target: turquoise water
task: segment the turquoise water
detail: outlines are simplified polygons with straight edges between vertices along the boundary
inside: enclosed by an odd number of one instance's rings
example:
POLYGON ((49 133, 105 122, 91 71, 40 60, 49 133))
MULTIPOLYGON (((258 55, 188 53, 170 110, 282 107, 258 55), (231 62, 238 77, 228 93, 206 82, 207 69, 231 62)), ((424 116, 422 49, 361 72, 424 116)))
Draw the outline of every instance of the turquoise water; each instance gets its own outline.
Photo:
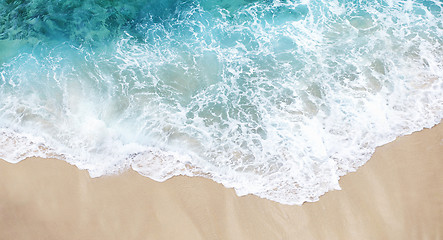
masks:
POLYGON ((31 156, 56 157, 89 171, 92 177, 118 173, 131 168, 152 179, 162 181, 176 175, 203 176, 234 188, 239 195, 252 194, 286 204, 300 204, 306 201, 315 201, 327 191, 338 188, 339 177, 358 168, 368 160, 376 147, 391 141, 396 137, 435 125, 443 118, 443 5, 441 1, 262 1, 258 0, 216 1, 104 1, 94 0, 72 1, 44 0, 14 1, 0 0, 0 158, 15 163, 31 156))

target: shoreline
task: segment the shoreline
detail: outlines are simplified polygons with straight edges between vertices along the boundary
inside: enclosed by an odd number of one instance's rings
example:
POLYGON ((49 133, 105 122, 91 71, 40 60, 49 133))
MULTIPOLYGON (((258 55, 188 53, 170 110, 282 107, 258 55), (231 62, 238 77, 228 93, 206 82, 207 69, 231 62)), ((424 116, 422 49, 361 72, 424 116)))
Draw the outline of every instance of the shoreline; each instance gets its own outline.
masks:
POLYGON ((377 148, 370 160, 356 171, 340 178, 341 191, 329 191, 316 202, 297 205, 285 205, 251 195, 238 197, 233 190, 211 180, 199 177, 174 177, 161 183, 142 176, 132 170, 117 176, 90 178, 86 170, 81 170, 61 160, 32 158, 13 165, 0 159, 0 239, 217 239, 334 239, 436 239, 443 236, 443 174, 443 122, 431 128, 400 137, 392 142, 377 148))

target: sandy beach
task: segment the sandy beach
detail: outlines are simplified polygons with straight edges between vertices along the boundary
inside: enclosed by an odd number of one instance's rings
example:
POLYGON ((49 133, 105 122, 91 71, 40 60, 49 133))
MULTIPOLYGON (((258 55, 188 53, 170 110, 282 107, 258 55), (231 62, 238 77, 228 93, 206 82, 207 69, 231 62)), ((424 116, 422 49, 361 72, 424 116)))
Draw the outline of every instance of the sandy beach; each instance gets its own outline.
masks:
POLYGON ((141 176, 132 170, 121 175, 91 179, 87 172, 56 159, 29 159, 14 165, 0 160, 0 239, 232 239, 422 239, 443 239, 443 123, 432 128, 403 137, 377 149, 371 160, 356 172, 345 176, 339 181, 343 190, 330 192, 321 197, 320 201, 299 206, 289 206, 252 196, 238 197, 233 190, 207 179, 200 178, 178 177, 160 183, 141 176))

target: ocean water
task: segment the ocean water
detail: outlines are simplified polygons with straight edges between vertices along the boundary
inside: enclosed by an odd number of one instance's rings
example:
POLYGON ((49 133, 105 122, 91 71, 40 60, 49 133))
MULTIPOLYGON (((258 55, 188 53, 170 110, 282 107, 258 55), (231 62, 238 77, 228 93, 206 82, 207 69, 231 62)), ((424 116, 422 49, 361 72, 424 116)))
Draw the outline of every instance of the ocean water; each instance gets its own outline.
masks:
POLYGON ((339 177, 355 170, 368 160, 376 147, 391 141, 399 136, 430 127, 441 121, 443 114, 443 1, 394 0, 354 1, 336 0, 143 0, 0 0, 0 158, 15 163, 32 156, 59 158, 88 171, 92 177, 120 173, 130 168, 159 182, 176 175, 202 176, 234 188, 238 195, 252 194, 286 204, 298 204, 315 201, 328 190, 339 189, 339 177))

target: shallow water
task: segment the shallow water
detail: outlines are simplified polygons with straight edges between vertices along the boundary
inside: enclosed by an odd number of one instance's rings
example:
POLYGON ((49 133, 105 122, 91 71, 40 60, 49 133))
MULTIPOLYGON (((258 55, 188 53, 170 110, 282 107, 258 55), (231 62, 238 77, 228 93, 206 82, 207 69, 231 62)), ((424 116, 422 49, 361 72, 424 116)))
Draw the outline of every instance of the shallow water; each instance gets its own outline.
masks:
POLYGON ((253 194, 286 204, 300 204, 306 201, 315 201, 326 191, 339 188, 338 177, 355 170, 369 159, 376 146, 392 141, 395 137, 433 126, 443 118, 443 39, 442 2, 438 1, 227 1, 109 1, 89 0, 77 1, 1 1, 0 9, 0 157, 10 162, 18 162, 30 156, 57 157, 88 171, 93 177, 118 173, 131 168, 152 179, 163 181, 175 175, 204 176, 236 189, 238 195, 253 194))

